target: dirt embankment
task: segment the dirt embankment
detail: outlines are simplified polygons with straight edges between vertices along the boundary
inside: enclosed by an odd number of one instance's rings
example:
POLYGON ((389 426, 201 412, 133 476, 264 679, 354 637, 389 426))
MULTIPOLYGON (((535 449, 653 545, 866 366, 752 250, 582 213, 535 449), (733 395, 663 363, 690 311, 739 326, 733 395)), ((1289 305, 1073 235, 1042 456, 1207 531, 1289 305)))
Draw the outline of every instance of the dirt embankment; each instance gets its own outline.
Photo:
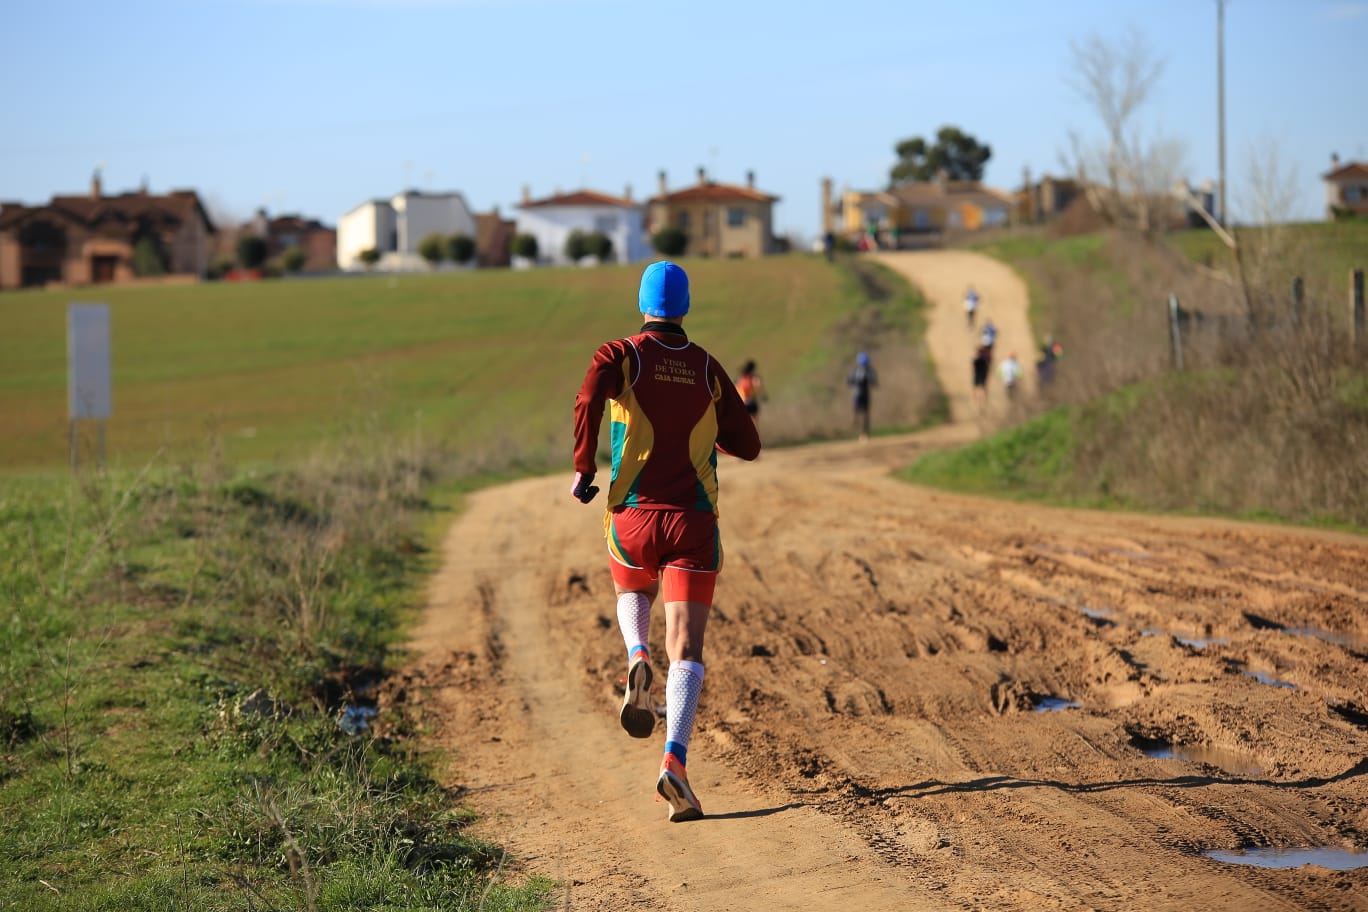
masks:
MULTIPOLYGON (((923 450, 967 439, 974 428, 961 423, 920 435, 766 452, 757 463, 721 465, 725 565, 709 630, 706 683, 689 772, 709 817, 694 824, 670 825, 652 790, 664 732, 648 743, 628 739, 615 720, 624 661, 597 507, 572 502, 564 478, 536 479, 478 493, 448 535, 416 646, 410 693, 423 693, 465 801, 482 815, 478 831, 509 847, 513 869, 547 874, 566 884, 558 902, 572 909, 1368 909, 1368 870, 1266 869, 1215 862, 1203 850, 1258 846, 1368 847, 1368 551, 1362 538, 1244 524, 1058 510, 942 494, 887 478, 923 450)), ((964 284, 949 277, 938 307, 955 308, 964 284)), ((652 629, 654 652, 663 656, 662 623, 652 629)))

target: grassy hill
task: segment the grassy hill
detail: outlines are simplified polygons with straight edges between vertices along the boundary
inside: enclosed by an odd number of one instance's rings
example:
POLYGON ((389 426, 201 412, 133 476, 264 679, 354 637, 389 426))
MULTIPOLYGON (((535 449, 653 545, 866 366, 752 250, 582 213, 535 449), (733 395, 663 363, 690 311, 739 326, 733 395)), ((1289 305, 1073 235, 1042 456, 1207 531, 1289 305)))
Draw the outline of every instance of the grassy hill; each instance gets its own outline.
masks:
MULTIPOLYGON (((597 343, 634 332, 641 322, 635 303, 639 266, 612 266, 586 270, 488 271, 231 284, 25 292, 0 295, 0 408, 6 432, 0 437, 0 471, 65 464, 67 447, 65 313, 69 301, 104 301, 112 308, 114 414, 108 426, 108 449, 117 463, 136 464, 164 446, 179 452, 205 452, 209 438, 231 461, 273 461, 303 452, 339 434, 342 425, 440 440, 478 464, 506 460, 512 451, 534 461, 568 440, 570 404, 597 343)), ((687 263, 694 297, 687 330, 734 374, 745 358, 756 358, 775 400, 822 392, 832 364, 849 358, 858 342, 849 336, 870 302, 855 275, 813 256, 687 263)), ((898 297, 881 306, 905 317, 884 322, 891 334, 916 339, 908 302, 898 297)))
POLYGON ((1056 239, 1036 233, 1008 236, 982 248, 1011 264, 1027 278, 1037 332, 1055 334, 1065 345, 1058 381, 1031 405, 1036 417, 960 450, 929 455, 903 473, 911 480, 974 492, 1066 503, 1249 516, 1368 529, 1368 463, 1361 457, 1368 440, 1368 351, 1351 347, 1346 317, 1349 270, 1368 266, 1368 224, 1313 224, 1238 231, 1244 254, 1239 265, 1212 232, 1184 232, 1155 242, 1109 233, 1056 239), (1185 370, 1177 370, 1170 356, 1166 300, 1177 294, 1184 308, 1203 314, 1185 327, 1185 370), (1289 303, 1292 277, 1304 279, 1305 303, 1298 317, 1289 303))

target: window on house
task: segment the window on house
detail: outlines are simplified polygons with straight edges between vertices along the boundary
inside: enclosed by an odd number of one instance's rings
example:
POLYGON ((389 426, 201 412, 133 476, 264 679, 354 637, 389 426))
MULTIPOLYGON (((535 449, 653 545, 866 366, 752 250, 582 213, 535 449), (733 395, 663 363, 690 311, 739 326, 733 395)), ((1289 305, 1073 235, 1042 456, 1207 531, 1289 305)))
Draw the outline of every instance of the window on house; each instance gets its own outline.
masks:
POLYGON ((594 231, 603 234, 610 234, 616 231, 618 224, 618 219, 614 216, 609 215, 607 216, 594 216, 594 231))
POLYGON ((681 211, 678 216, 678 227, 682 230, 687 231, 690 226, 689 211, 681 211))
POLYGON ((746 213, 744 209, 740 207, 728 207, 727 212, 727 223, 729 227, 742 227, 745 223, 746 217, 746 213))
POLYGON ((1363 187, 1352 185, 1345 188, 1344 193, 1344 200, 1348 203, 1358 203, 1363 197, 1363 187))
POLYGON ((915 212, 913 222, 915 228, 924 229, 930 227, 930 216, 928 211, 923 208, 918 208, 915 212))
POLYGON ((957 228, 961 227, 962 221, 962 217, 960 211, 956 209, 951 209, 947 214, 947 226, 951 228, 957 228))

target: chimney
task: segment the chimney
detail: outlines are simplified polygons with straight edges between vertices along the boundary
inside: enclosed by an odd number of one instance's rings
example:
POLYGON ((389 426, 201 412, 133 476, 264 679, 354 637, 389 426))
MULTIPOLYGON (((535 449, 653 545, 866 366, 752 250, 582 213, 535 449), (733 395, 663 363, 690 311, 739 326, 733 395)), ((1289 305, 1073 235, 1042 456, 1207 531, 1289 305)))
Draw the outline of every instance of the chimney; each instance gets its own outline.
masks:
POLYGON ((1337 153, 1332 153, 1330 158, 1331 160, 1331 171, 1338 170, 1340 163, 1339 157, 1337 153))
POLYGON ((698 166, 697 171, 697 175, 699 184, 702 185, 707 182, 705 170, 703 166, 698 166))
POLYGON ((624 199, 630 202, 632 201, 632 187, 630 183, 625 185, 624 192, 624 199))
POLYGON ((749 189, 754 189, 755 185, 755 174, 754 170, 748 170, 746 173, 746 184, 749 189))
POLYGON ((522 204, 525 205, 531 201, 530 189, 530 185, 526 184, 523 184, 521 193, 522 199, 522 204))
POLYGON ((90 188, 90 196, 92 200, 99 200, 102 196, 102 185, 100 168, 96 168, 93 173, 90 188))
POLYGON ((821 182, 821 198, 822 210, 821 219, 823 234, 831 233, 833 216, 832 195, 833 183, 831 177, 824 177, 821 182))
POLYGON ((666 173, 663 169, 658 172, 658 187, 659 195, 663 197, 667 195, 667 182, 666 173))

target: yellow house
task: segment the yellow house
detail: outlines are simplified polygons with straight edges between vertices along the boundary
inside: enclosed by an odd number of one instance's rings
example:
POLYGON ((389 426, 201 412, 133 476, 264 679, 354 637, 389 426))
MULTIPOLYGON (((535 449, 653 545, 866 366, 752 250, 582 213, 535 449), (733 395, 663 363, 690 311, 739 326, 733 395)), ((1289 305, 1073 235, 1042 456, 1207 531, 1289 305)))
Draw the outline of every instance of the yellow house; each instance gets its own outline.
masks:
MULTIPOLYGON (((1008 224, 1017 201, 1011 194, 985 187, 979 181, 954 181, 941 177, 933 181, 912 183, 880 191, 844 191, 838 205, 828 204, 823 223, 829 230, 840 233, 853 240, 865 237, 873 239, 881 246, 892 245, 895 234, 900 238, 920 234, 974 231, 1008 224)), ((830 197, 829 182, 824 184, 824 197, 830 197)))
POLYGON ((775 252, 777 247, 773 234, 773 206, 780 198, 755 189, 754 172, 748 172, 746 186, 724 184, 709 180, 703 168, 698 168, 698 184, 673 192, 668 191, 665 172, 659 174, 659 194, 648 201, 648 232, 653 234, 667 227, 679 228, 689 238, 685 255, 711 257, 756 257, 775 252))

